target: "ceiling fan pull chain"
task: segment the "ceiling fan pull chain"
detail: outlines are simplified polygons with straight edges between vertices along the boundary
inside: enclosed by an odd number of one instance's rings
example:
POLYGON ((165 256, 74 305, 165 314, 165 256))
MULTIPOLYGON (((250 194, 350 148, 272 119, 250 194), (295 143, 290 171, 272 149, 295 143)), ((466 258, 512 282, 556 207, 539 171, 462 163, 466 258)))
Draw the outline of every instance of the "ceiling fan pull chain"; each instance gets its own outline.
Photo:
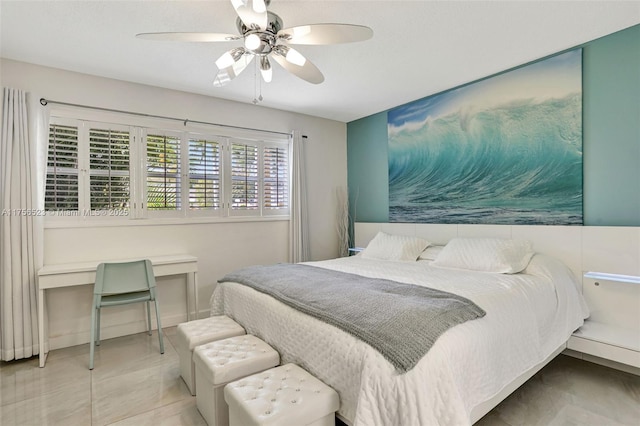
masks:
MULTIPOLYGON (((262 90, 262 84, 263 82, 261 76, 260 78, 256 77, 259 82, 259 95, 258 99, 260 102, 263 101, 262 90)), ((256 67, 257 69, 257 65, 258 61, 256 61, 256 67)))
POLYGON ((254 61, 254 96, 253 103, 255 106, 258 102, 257 95, 257 61, 254 61))

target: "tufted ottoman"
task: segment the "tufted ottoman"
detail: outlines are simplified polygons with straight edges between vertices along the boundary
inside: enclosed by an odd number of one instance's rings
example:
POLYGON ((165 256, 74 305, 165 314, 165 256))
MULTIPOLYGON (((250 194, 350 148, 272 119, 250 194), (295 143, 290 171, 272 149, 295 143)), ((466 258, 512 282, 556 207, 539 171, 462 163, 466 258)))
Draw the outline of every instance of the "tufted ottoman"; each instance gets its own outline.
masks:
POLYGON ((195 367, 193 361, 193 352, 195 347, 206 343, 231 337, 245 334, 244 328, 230 318, 224 315, 220 315, 198 320, 182 323, 177 326, 176 348, 179 356, 181 375, 192 395, 195 395, 196 390, 195 379, 195 367))
POLYGON ((335 426, 335 412, 339 407, 339 398, 337 393, 331 388, 295 364, 287 364, 228 384, 225 388, 225 399, 229 407, 230 426, 335 426))
POLYGON ((195 348, 193 356, 196 370, 196 401, 197 407, 209 426, 228 426, 228 408, 224 398, 224 386, 232 381, 270 368, 279 365, 279 354, 265 342, 253 335, 243 335, 212 342, 195 348))

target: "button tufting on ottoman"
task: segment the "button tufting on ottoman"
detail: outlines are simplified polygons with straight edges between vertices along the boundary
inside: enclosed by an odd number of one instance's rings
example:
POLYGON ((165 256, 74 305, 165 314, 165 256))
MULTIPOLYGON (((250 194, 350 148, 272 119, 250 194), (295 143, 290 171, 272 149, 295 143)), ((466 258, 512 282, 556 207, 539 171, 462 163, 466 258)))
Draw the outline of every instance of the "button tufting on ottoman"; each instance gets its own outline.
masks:
POLYGON ((232 382, 225 387, 225 399, 229 407, 230 426, 331 426, 335 425, 335 413, 339 407, 339 398, 337 393, 331 388, 295 364, 288 364, 232 382))
POLYGON ((197 346, 214 341, 245 334, 244 328, 230 318, 224 315, 220 315, 198 320, 182 323, 177 326, 176 348, 179 356, 181 375, 192 395, 195 395, 196 390, 195 379, 195 367, 193 361, 193 350, 197 346))
POLYGON ((253 335, 243 335, 209 343, 195 348, 193 357, 196 369, 196 399, 197 407, 209 426, 224 426, 229 425, 228 408, 224 398, 224 386, 231 381, 271 368, 279 364, 279 354, 265 342, 253 335))

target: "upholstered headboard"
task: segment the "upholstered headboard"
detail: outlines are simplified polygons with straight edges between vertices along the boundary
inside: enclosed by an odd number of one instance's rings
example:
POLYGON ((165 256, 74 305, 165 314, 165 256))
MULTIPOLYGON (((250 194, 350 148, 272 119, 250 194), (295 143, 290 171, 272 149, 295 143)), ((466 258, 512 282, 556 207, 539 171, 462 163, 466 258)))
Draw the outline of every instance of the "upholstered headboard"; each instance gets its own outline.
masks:
POLYGON ((532 241, 535 251, 559 258, 572 270, 578 279, 582 280, 583 274, 588 271, 593 271, 640 276, 640 227, 554 226, 510 225, 466 225, 442 224, 372 223, 357 222, 355 226, 355 245, 365 247, 378 231, 383 231, 388 233, 423 237, 432 243, 444 244, 454 237, 489 237, 519 239, 532 241))

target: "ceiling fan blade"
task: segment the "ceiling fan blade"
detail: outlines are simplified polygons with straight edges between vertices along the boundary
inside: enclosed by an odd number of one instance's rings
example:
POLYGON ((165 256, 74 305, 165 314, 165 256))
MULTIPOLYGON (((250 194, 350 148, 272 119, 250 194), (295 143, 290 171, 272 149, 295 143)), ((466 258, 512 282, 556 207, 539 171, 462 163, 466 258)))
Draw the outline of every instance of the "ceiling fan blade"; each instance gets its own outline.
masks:
POLYGON ((156 32, 154 33, 141 33, 136 35, 137 38, 147 39, 151 40, 168 41, 195 42, 221 42, 237 40, 241 38, 240 36, 231 34, 215 33, 182 32, 156 32))
POLYGON ((363 41, 372 38, 373 34, 373 30, 365 26, 346 24, 312 24, 282 29, 277 33, 278 37, 290 44, 311 45, 317 45, 336 44, 363 41))
POLYGON ((216 75, 213 82, 214 87, 221 87, 225 85, 235 78, 250 64, 254 57, 254 55, 248 54, 243 54, 237 61, 231 65, 225 68, 220 69, 216 75))
POLYGON ((259 29, 263 30, 267 28, 268 20, 267 7, 264 0, 230 0, 238 16, 247 27, 251 29, 259 29))
POLYGON ((272 53, 272 58, 287 71, 308 82, 314 84, 321 84, 324 80, 324 76, 317 67, 298 52, 287 46, 276 46, 283 49, 275 49, 272 53), (298 56, 304 60, 303 65, 298 65, 287 60, 288 55, 288 51, 294 51, 296 56, 298 56))

